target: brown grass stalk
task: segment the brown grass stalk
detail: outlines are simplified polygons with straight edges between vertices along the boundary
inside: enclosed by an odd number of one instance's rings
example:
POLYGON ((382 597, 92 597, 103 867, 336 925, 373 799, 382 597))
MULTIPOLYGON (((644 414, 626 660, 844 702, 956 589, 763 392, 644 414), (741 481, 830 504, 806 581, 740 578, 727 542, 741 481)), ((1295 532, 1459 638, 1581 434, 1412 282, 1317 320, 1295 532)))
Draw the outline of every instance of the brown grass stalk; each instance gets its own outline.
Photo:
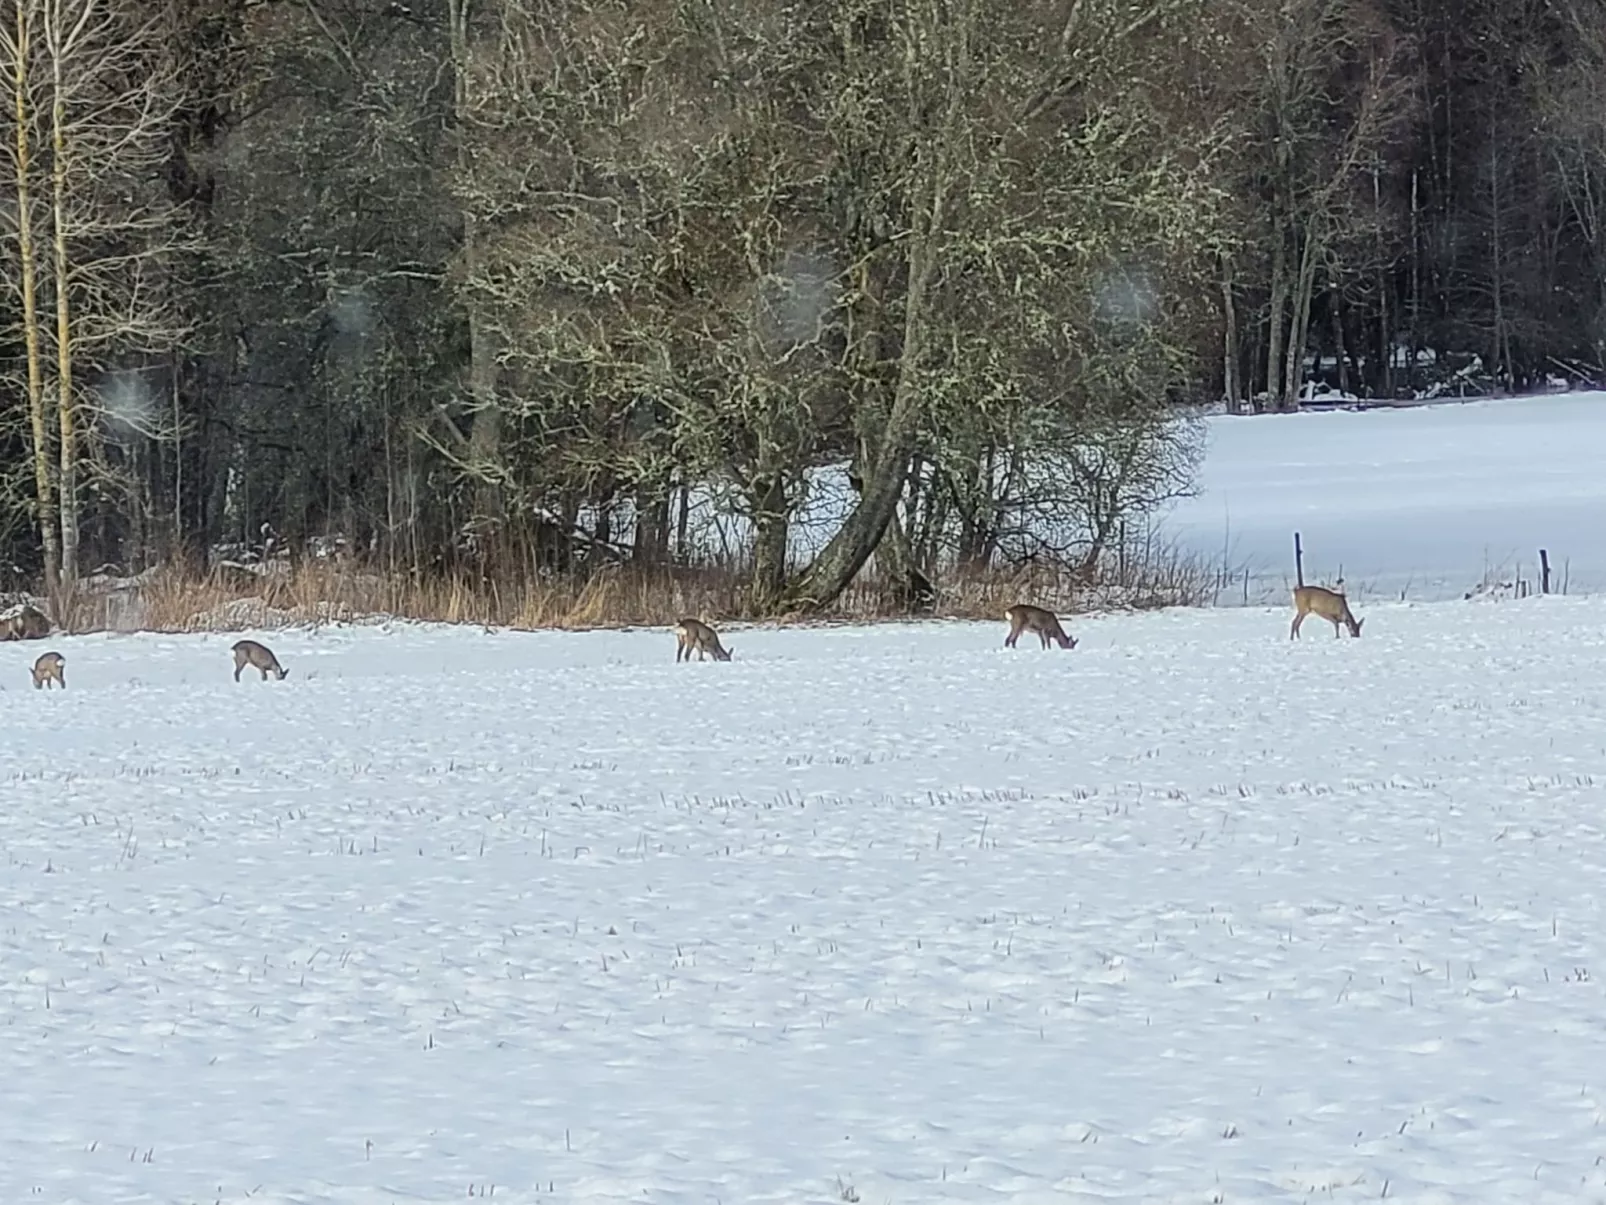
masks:
MULTIPOLYGON (((719 622, 757 619, 747 604, 746 577, 740 564, 682 568, 611 565, 588 573, 496 581, 463 573, 424 577, 385 573, 351 561, 306 560, 293 565, 281 562, 258 571, 226 566, 201 574, 175 565, 149 572, 137 579, 85 585, 52 617, 68 632, 145 630, 163 632, 241 631, 391 619, 519 629, 580 629, 666 626, 688 614, 719 622)), ((1013 602, 1030 601, 1067 613, 1210 603, 1220 578, 1214 566, 1171 549, 1148 549, 1140 556, 1110 557, 1090 575, 1055 562, 937 575, 937 600, 931 608, 914 615, 870 569, 827 614, 807 617, 806 622, 865 622, 919 618, 997 619, 1013 602)))

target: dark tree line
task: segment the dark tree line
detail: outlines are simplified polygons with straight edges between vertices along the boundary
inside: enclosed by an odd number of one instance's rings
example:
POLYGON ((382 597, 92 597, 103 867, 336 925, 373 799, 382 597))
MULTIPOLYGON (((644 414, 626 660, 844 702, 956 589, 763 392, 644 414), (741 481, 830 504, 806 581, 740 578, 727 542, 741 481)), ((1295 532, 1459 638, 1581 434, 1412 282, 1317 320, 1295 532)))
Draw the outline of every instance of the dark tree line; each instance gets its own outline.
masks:
POLYGON ((334 548, 391 572, 493 576, 693 564, 710 551, 698 515, 728 515, 754 610, 827 605, 871 562, 916 603, 936 573, 1046 556, 1094 576, 1156 505, 1186 489, 1197 448, 1192 406, 1293 410, 1313 382, 1369 398, 1536 388, 1552 376, 1598 380, 1606 356, 1606 0, 566 0, 5 0, 0 58, 9 90, 4 251, 8 297, 0 455, 0 536, 8 563, 60 590, 100 567, 208 561, 271 541, 302 554, 334 548), (811 484, 826 465, 841 470, 840 522, 799 553, 811 484))

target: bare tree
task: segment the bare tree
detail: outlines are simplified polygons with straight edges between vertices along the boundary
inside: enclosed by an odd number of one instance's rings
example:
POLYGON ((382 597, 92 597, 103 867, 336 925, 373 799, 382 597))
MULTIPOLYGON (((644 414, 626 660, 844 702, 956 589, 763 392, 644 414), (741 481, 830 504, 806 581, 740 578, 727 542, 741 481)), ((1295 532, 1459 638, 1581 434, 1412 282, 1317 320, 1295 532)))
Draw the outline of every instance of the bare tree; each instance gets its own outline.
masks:
MULTIPOLYGON (((939 413, 958 414, 984 396, 1000 418, 1016 405, 1052 405, 1063 383, 1059 363, 1082 336, 1071 315, 1087 308, 1129 257, 1142 261, 1165 247, 1193 241, 1209 225, 1212 206, 1203 172, 1185 172, 1144 89, 1127 86, 1168 40, 1159 30, 1166 19, 1192 20, 1203 8, 1170 0, 1141 3, 1021 4, 1006 12, 969 0, 862 1, 843 22, 841 97, 832 129, 846 163, 876 162, 879 174, 859 173, 853 184, 862 207, 847 238, 851 261, 867 263, 869 288, 858 290, 852 307, 857 349, 868 351, 855 373, 860 499, 841 529, 788 589, 789 603, 807 609, 832 603, 893 530, 892 552, 902 553, 899 513, 915 455, 939 413), (885 30, 872 45, 863 30, 885 30)), ((976 483, 989 476, 980 466, 998 455, 997 440, 983 437, 946 466, 976 483)), ((973 523, 988 503, 978 497, 968 506, 973 523)))
POLYGON ((158 173, 167 158, 170 124, 180 97, 168 7, 101 0, 17 0, 14 32, 1 43, 14 81, 14 178, 18 196, 17 245, 34 458, 42 511, 54 497, 56 511, 41 518, 51 587, 71 591, 77 579, 84 465, 95 449, 96 425, 105 412, 95 390, 105 375, 173 347, 184 330, 168 288, 168 270, 183 241, 181 225, 165 198, 158 173), (48 270, 42 270, 35 247, 42 228, 50 250, 48 270), (50 202, 42 214, 30 202, 40 182, 50 202), (46 323, 36 299, 43 292, 53 318, 46 323))
POLYGON ((1564 4, 1575 58, 1564 66, 1547 72, 1539 62, 1526 63, 1544 153, 1550 164, 1550 177, 1577 232, 1595 283, 1586 320, 1596 371, 1606 371, 1606 30, 1593 6, 1587 15, 1581 3, 1564 4))
POLYGON ((38 310, 39 268, 37 259, 33 183, 36 171, 34 145, 40 125, 35 78, 37 7, 33 0, 14 0, 14 22, 0 34, 0 46, 13 84, 11 177, 15 193, 16 286, 21 296, 21 332, 26 354, 26 393, 35 491, 34 510, 44 552, 45 589, 53 595, 59 590, 61 575, 60 527, 54 500, 54 476, 51 462, 52 438, 48 425, 44 362, 38 310))
POLYGON ((1263 203, 1249 218, 1263 233, 1250 241, 1270 248, 1264 271, 1265 387, 1274 410, 1297 408, 1311 332, 1312 305, 1323 277, 1335 277, 1334 253, 1341 243, 1360 240, 1379 211, 1370 202, 1371 173, 1380 148, 1408 123, 1411 113, 1411 81, 1405 70, 1405 41, 1373 0, 1247 0, 1247 27, 1261 32, 1255 54, 1257 71, 1241 109, 1254 136, 1244 141, 1246 181, 1263 203))

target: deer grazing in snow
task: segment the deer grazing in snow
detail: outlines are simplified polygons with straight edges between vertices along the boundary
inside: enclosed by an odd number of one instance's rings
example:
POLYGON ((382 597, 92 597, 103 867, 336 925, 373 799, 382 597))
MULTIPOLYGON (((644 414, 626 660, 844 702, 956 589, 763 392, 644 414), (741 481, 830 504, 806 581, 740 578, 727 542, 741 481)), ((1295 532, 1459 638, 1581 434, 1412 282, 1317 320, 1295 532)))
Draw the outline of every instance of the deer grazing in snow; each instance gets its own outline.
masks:
POLYGON ((721 643, 718 633, 709 625, 693 618, 683 618, 675 625, 674 632, 677 642, 676 661, 690 660, 693 652, 697 653, 699 660, 705 660, 710 653, 716 661, 731 661, 731 654, 721 643))
POLYGON ((1012 649, 1023 632, 1033 632, 1039 636, 1042 648, 1047 648, 1052 640, 1065 650, 1074 649, 1077 643, 1075 638, 1067 636, 1055 614, 1043 608, 1026 604, 1017 604, 1007 609, 1004 616, 1011 627, 1004 644, 1012 649))
POLYGON ((51 685, 58 684, 65 690, 64 667, 64 657, 57 652, 51 651, 43 654, 37 659, 32 670, 33 686, 38 689, 51 685))
POLYGON ((1302 586, 1294 589, 1293 596, 1296 612, 1290 631, 1290 640, 1298 636, 1304 619, 1312 613, 1333 623, 1336 638, 1340 636, 1342 627, 1347 627, 1352 637, 1360 637, 1363 620, 1357 620, 1353 615, 1343 593, 1318 586, 1302 586))
POLYGON ((280 681, 287 676, 288 671, 282 667, 273 652, 263 644, 253 640, 241 640, 232 646, 234 662, 234 681, 239 682, 241 671, 249 665, 260 670, 262 679, 266 681, 271 671, 280 681))

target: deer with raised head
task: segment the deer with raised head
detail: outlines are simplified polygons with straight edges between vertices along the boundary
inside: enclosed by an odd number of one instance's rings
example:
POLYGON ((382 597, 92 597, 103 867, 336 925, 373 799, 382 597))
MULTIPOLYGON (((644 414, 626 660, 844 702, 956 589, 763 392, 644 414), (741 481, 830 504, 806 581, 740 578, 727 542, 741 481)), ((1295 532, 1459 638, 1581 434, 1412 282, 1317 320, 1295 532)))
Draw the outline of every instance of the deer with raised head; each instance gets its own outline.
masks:
POLYGON ((58 684, 65 690, 64 667, 64 657, 56 651, 43 653, 36 661, 32 670, 32 678, 35 689, 40 689, 50 685, 58 684))
POLYGON ((699 660, 705 660, 710 653, 716 661, 731 661, 731 654, 721 643, 718 633, 709 625, 693 618, 683 618, 675 625, 674 632, 677 642, 676 662, 691 660, 692 652, 696 652, 699 660))
POLYGON ((1296 612, 1290 631, 1290 640, 1298 636, 1303 622, 1308 615, 1314 614, 1333 623, 1336 638, 1341 636, 1343 628, 1347 627, 1352 637, 1360 637, 1363 620, 1357 620, 1351 612, 1345 595, 1341 592, 1318 586, 1302 586, 1294 589, 1293 596, 1296 612))
POLYGON ((234 661, 234 681, 239 682, 242 670, 248 666, 256 668, 261 672, 262 679, 266 681, 271 671, 280 681, 287 676, 288 671, 282 667, 273 652, 263 644, 253 640, 241 640, 232 646, 234 661))
POLYGON ((1012 649, 1023 632, 1033 632, 1039 636, 1042 648, 1048 648, 1052 640, 1064 649, 1075 649, 1077 639, 1068 636, 1054 613, 1043 608, 1026 604, 1017 604, 1007 609, 1004 616, 1011 628, 1003 644, 1012 649))

